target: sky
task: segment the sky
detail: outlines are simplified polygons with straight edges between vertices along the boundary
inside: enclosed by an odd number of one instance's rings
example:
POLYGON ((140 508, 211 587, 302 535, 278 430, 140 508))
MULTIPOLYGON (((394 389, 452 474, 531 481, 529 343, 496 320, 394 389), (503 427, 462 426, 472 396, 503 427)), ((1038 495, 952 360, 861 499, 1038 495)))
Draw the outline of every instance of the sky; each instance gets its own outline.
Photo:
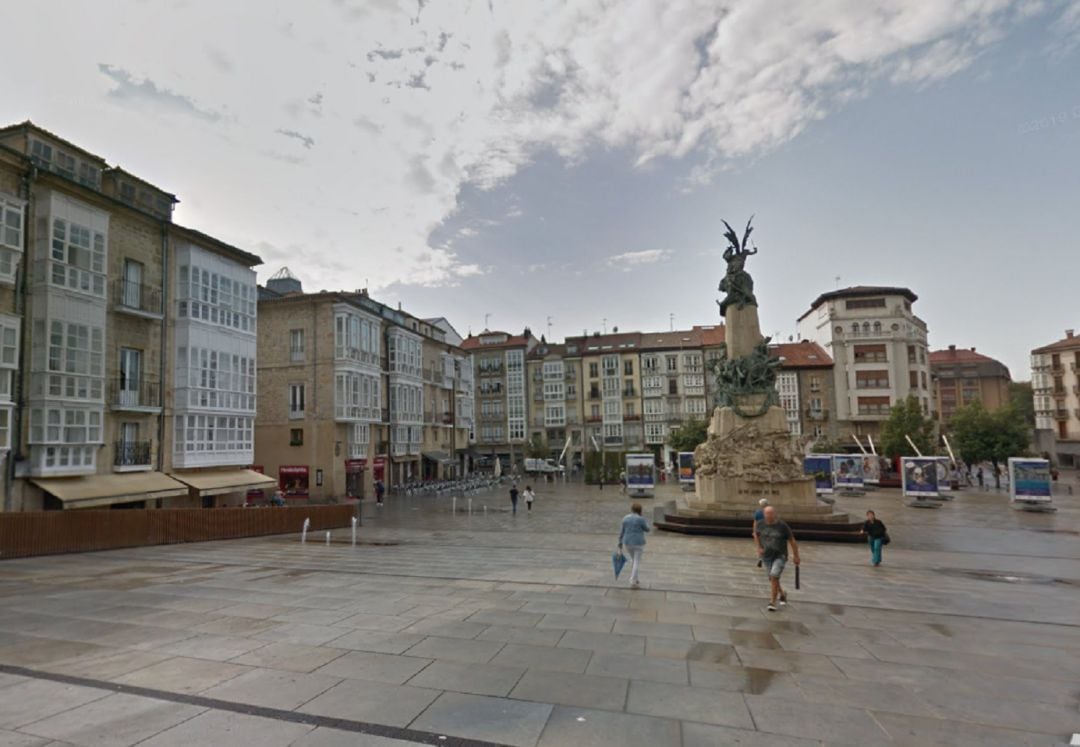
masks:
POLYGON ((174 219, 261 256, 260 283, 285 265, 311 290, 368 288, 374 298, 421 316, 446 316, 462 334, 490 328, 562 337, 611 329, 651 331, 717 322, 725 219, 740 229, 753 214, 758 254, 750 260, 764 333, 786 340, 819 293, 856 284, 909 286, 919 297, 914 309, 929 325, 931 347, 973 347, 1006 363, 1016 379, 1029 379, 1028 352, 1080 326, 1076 289, 1080 258, 1075 220, 1080 202, 1080 0, 729 0, 477 0, 181 0, 38 0, 5 8, 4 68, 0 123, 31 120, 180 197, 174 219))

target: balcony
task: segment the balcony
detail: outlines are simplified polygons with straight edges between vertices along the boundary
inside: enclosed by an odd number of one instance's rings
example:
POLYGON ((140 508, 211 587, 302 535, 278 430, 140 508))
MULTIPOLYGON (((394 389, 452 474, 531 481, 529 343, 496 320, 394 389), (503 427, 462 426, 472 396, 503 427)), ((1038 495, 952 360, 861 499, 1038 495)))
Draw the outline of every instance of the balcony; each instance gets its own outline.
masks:
POLYGON ((117 441, 114 445, 114 458, 113 463, 115 470, 119 472, 128 471, 141 471, 151 469, 152 441, 117 441))
POLYGON ((636 391, 632 389, 625 389, 622 393, 622 398, 635 398, 638 396, 636 391))
POLYGON ((1064 367, 1062 363, 1058 362, 1059 363, 1052 363, 1050 367, 1051 373, 1060 375, 1064 373, 1064 367))
POLYGON ((443 425, 453 425, 454 421, 454 415, 449 412, 444 412, 441 417, 441 421, 443 425))
POLYGON ((122 279, 114 280, 113 289, 114 310, 148 319, 161 320, 163 316, 162 296, 159 288, 122 279))
POLYGON ((624 415, 623 419, 625 422, 636 421, 641 421, 641 415, 637 414, 627 414, 629 415, 624 415))
POLYGON ((152 413, 161 412, 160 387, 158 381, 149 379, 133 380, 128 377, 121 377, 109 381, 108 401, 112 410, 121 411, 152 413))
POLYGON ((590 415, 585 418, 585 422, 590 423, 597 423, 602 422, 602 416, 596 415, 590 415))
POLYGON ((1063 398, 1067 395, 1067 390, 1063 387, 1055 387, 1052 393, 1055 398, 1063 398))
POLYGON ((809 420, 816 421, 823 421, 828 419, 829 415, 829 410, 822 410, 808 409, 806 412, 806 416, 809 420))
POLYGON ((1055 411, 1055 419, 1060 420, 1068 420, 1069 416, 1068 411, 1069 410, 1060 408, 1055 411))

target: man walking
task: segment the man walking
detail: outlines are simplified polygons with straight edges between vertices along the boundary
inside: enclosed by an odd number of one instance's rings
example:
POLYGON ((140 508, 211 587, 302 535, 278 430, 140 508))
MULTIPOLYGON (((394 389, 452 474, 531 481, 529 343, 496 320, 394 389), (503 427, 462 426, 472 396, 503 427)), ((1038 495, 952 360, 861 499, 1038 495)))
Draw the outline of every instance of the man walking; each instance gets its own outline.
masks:
POLYGON ((512 506, 512 514, 515 515, 517 510, 519 492, 517 488, 516 483, 512 485, 510 491, 510 495, 512 506))
POLYGON ((798 566, 800 562, 798 546, 789 526, 777 517, 775 507, 766 505, 763 510, 764 519, 755 525, 754 539, 758 553, 768 574, 770 583, 770 600, 767 610, 771 612, 777 611, 777 602, 783 607, 787 602, 786 593, 780 585, 780 578, 788 559, 788 545, 790 544, 794 564, 798 566))

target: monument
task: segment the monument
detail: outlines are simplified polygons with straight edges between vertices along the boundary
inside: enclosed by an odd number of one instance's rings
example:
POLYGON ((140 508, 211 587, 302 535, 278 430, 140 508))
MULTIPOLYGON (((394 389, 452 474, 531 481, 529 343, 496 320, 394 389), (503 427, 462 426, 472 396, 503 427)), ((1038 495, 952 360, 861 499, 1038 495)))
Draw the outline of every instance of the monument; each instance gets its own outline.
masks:
POLYGON ((725 220, 728 247, 723 254, 727 267, 718 289, 726 295, 718 303, 726 327, 726 348, 713 369, 718 391, 706 441, 695 449, 695 494, 687 500, 687 506, 665 516, 660 528, 688 533, 749 535, 753 515, 761 498, 766 498, 802 538, 857 541, 860 524, 817 499, 813 477, 804 474, 802 447, 791 433, 775 387, 779 359, 769 356, 768 338, 761 335, 753 281, 746 267, 747 259, 758 252, 750 239, 752 233, 751 218, 741 239, 725 220))

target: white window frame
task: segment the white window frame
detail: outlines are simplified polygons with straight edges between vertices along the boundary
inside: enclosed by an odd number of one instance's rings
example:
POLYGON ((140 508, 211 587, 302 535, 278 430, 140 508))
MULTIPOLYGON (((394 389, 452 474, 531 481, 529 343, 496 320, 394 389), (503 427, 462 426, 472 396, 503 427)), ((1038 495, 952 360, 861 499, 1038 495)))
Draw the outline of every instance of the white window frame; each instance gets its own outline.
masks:
POLYGON ((0 283, 7 283, 14 284, 16 272, 23 253, 23 246, 25 234, 25 202, 4 194, 0 194, 0 283))
POLYGON ((288 386, 288 397, 289 419, 301 419, 305 418, 305 402, 306 388, 305 383, 290 383, 288 386))

